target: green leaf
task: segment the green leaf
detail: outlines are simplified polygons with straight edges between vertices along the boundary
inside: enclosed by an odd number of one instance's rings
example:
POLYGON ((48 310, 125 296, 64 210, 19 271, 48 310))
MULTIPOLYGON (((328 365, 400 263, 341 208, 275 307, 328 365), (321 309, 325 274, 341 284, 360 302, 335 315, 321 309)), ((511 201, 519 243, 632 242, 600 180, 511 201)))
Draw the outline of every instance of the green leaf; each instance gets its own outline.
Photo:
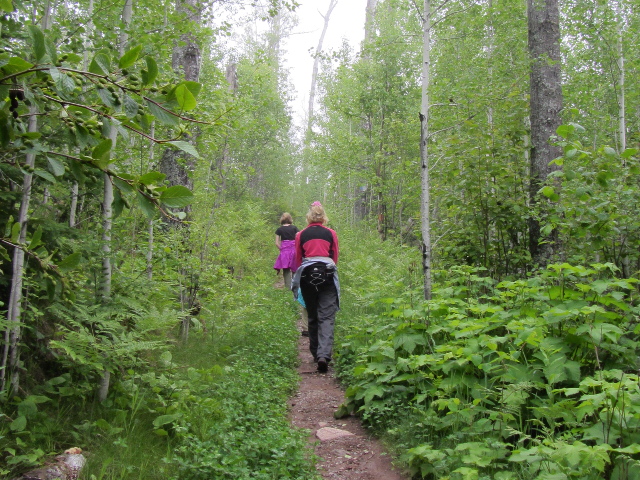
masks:
POLYGON ((0 9, 8 13, 12 12, 14 9, 13 4, 11 0, 0 0, 0 9))
POLYGON ((623 158, 629 158, 636 155, 638 153, 638 149, 634 148, 628 148, 622 152, 620 156, 623 158))
POLYGON ((126 204, 123 198, 119 189, 115 189, 113 193, 114 193, 113 204, 112 203, 113 213, 113 219, 118 218, 121 214, 126 204))
MULTIPOLYGON (((105 106, 109 107, 110 108, 115 108, 116 106, 115 102, 114 101, 112 92, 108 90, 103 88, 99 88, 98 90, 98 94, 100 97, 105 106)), ((103 126, 105 124, 104 120, 103 122, 103 126)))
POLYGON ((55 84, 56 89, 60 94, 65 95, 71 93, 76 87, 74 80, 68 75, 59 71, 57 68, 53 67, 48 70, 55 84))
POLYGON ((7 222, 5 226, 5 230, 4 235, 6 237, 10 237, 12 230, 14 219, 12 215, 10 215, 7 220, 7 222))
POLYGON ((29 25, 29 35, 31 39, 34 56, 38 62, 45 56, 46 52, 45 42, 45 38, 43 32, 35 25, 29 25))
POLYGON ((183 111, 187 111, 191 110, 195 108, 197 103, 195 98, 186 85, 182 84, 177 86, 175 92, 175 96, 179 106, 183 111))
POLYGON ((18 242, 21 229, 21 225, 20 222, 15 222, 17 223, 14 223, 11 229, 11 239, 12 243, 16 243, 18 242))
POLYGON ((0 111, 0 145, 6 147, 10 142, 12 138, 13 130, 10 126, 9 121, 9 117, 5 111, 0 111))
POLYGON ((117 177, 113 177, 112 180, 116 187, 121 191, 128 194, 133 192, 135 189, 127 182, 117 177))
POLYGON ((28 70, 34 66, 33 64, 26 61, 20 57, 11 57, 7 63, 1 69, 7 74, 12 74, 27 70, 28 70))
POLYGON ((147 72, 141 72, 142 77, 143 85, 149 85, 153 83, 157 77, 158 73, 158 69, 157 65, 155 61, 152 57, 148 56, 145 58, 147 66, 147 72))
POLYGON ((40 169, 35 169, 33 173, 35 175, 48 181, 52 183, 56 183, 56 178, 47 171, 40 169))
POLYGON ((137 195, 138 204, 141 208, 143 212, 149 219, 153 219, 156 214, 156 205, 149 199, 140 192, 138 190, 137 195))
POLYGON ((613 157, 614 157, 617 155, 616 150, 610 147, 604 147, 604 151, 605 155, 613 157))
POLYGON ((180 120, 176 115, 169 112, 163 109, 154 103, 147 100, 147 104, 152 115, 155 116, 158 121, 164 124, 172 126, 178 125, 180 120))
MULTIPOLYGON (((0 257, 5 259, 8 262, 12 261, 11 260, 6 249, 1 245, 0 246, 0 257)), ((183 213, 182 211, 181 213, 183 213)))
POLYGON ((172 360, 172 356, 171 352, 167 351, 164 351, 160 356, 160 360, 166 365, 170 365, 170 364, 172 360))
POLYGON ((96 160, 101 160, 110 153, 113 143, 111 139, 105 139, 93 149, 91 157, 96 160))
POLYGON ((51 172, 56 176, 60 176, 64 175, 65 171, 65 167, 63 163, 57 159, 51 157, 47 157, 47 158, 51 172))
POLYGON ((168 414, 166 415, 162 415, 156 418, 153 422, 154 427, 158 428, 164 425, 170 424, 174 422, 180 418, 182 414, 168 414))
POLYGON ((17 432, 24 431, 26 427, 27 423, 27 421, 26 417, 21 415, 16 418, 9 426, 11 430, 12 431, 17 432))
MULTIPOLYGON (((54 43, 50 38, 46 38, 45 41, 45 45, 46 51, 49 56, 49 58, 50 62, 54 64, 58 62, 56 47, 54 43)), ((69 58, 66 60, 68 61, 71 59, 69 58)))
POLYGON ((561 137, 565 139, 568 139, 571 134, 575 131, 575 127, 572 125, 560 125, 556 130, 556 134, 561 137))
POLYGON ((139 182, 145 185, 159 184, 161 182, 166 178, 166 174, 159 172, 155 171, 151 171, 143 175, 139 178, 139 182))
POLYGON ((42 229, 40 226, 33 235, 30 242, 29 241, 28 249, 33 250, 43 243, 41 241, 42 233, 42 229))
POLYGON ((58 267, 64 272, 69 271, 73 269, 78 266, 80 262, 82 257, 80 252, 74 252, 68 256, 58 263, 58 267))
POLYGON ((139 54, 142 49, 142 45, 138 45, 131 49, 124 54, 119 60, 119 68, 127 68, 134 64, 138 58, 139 54))
POLYGON ((100 75, 107 75, 111 70, 109 57, 103 53, 97 53, 93 59, 89 67, 89 72, 100 75))
POLYGON ((546 186, 541 189, 541 192, 545 197, 550 198, 555 194, 554 188, 550 186, 546 186))
POLYGON ((172 142, 168 142, 168 144, 172 145, 181 150, 199 159, 201 158, 198 153, 195 147, 191 144, 187 142, 183 141, 170 141, 172 142))
POLYGON ((192 81, 183 81, 171 90, 167 96, 168 101, 176 100, 176 93, 179 87, 182 86, 186 87, 189 92, 194 96, 192 97, 197 97, 202 87, 200 83, 192 81))
POLYGON ((194 195, 190 190, 183 186, 179 185, 175 185, 162 192, 159 200, 165 205, 171 208, 179 208, 187 206, 193 201, 194 195))
POLYGON ((125 94, 123 98, 124 111, 127 118, 131 118, 135 117, 138 113, 139 107, 138 103, 129 96, 125 94))

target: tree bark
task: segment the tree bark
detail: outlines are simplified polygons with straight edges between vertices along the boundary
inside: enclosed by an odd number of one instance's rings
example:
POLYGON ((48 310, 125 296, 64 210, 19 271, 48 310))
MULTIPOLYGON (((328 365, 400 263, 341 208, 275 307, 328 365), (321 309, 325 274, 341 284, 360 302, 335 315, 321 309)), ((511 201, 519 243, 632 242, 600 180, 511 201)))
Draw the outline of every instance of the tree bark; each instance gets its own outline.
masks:
MULTIPOLYGON (((2 355, 2 362, 0 366, 0 393, 6 390, 7 381, 10 381, 12 391, 17 394, 20 379, 18 367, 20 355, 19 348, 20 330, 20 320, 22 308, 22 291, 24 275, 24 259, 25 251, 15 246, 12 262, 12 275, 9 301, 7 305, 7 313, 8 327, 5 333, 5 343, 2 355)), ((23 179, 22 196, 17 221, 20 225, 20 231, 18 239, 18 246, 26 244, 28 217, 33 179, 32 173, 26 173, 23 179)), ((42 27, 45 31, 51 28, 53 21, 53 7, 50 1, 47 1, 42 21, 42 27)), ((29 109, 29 115, 27 129, 29 133, 37 132, 37 120, 38 108, 32 105, 29 109)), ((36 153, 27 153, 25 159, 26 165, 33 171, 36 157, 36 153)))
MULTIPOLYGON (((17 220, 20 225, 20 231, 18 239, 18 247, 14 249, 12 261, 12 276, 9 301, 7 307, 7 318, 9 326, 5 334, 5 344, 2 359, 2 367, 0 371, 0 391, 4 391, 9 380, 12 392, 17 393, 19 386, 19 342, 21 330, 20 325, 23 280, 24 276, 24 260, 25 252, 20 246, 26 244, 28 218, 33 180, 33 175, 29 173, 24 175, 22 190, 22 197, 17 220)), ((28 121, 28 132, 32 133, 37 132, 37 107, 30 107, 30 115, 28 121)), ((25 163, 32 170, 35 164, 36 153, 27 153, 25 163)))
POLYGON ((419 117, 421 126, 420 135, 421 199, 421 222, 423 265, 424 287, 424 300, 430 300, 432 295, 431 274, 431 247, 430 224, 430 190, 428 144, 429 120, 429 90, 430 78, 431 28, 432 23, 431 12, 431 0, 424 0, 423 23, 423 51, 421 108, 419 117))
MULTIPOLYGON (((561 148, 550 144, 549 140, 561 123, 560 115, 563 99, 561 86, 560 53, 560 34, 558 0, 528 0, 528 44, 531 61, 530 84, 531 155, 530 160, 530 204, 533 209, 539 205, 538 192, 550 173, 560 168, 555 165, 549 163, 563 153, 561 148)), ((558 232, 554 232, 541 243, 540 221, 532 216, 529 227, 530 253, 535 264, 541 265, 547 263, 557 250, 558 232)))
POLYGON ((318 42, 313 66, 309 99, 307 130, 306 138, 308 143, 310 138, 313 122, 314 107, 316 92, 318 69, 320 60, 319 56, 322 50, 324 39, 328 27, 331 14, 338 2, 338 0, 331 0, 326 13, 323 17, 324 21, 323 29, 318 42))
POLYGON ((378 0, 367 0, 366 10, 365 25, 365 34, 364 41, 365 45, 370 42, 373 36, 374 32, 374 26, 375 12, 378 0))
MULTIPOLYGON (((153 258, 154 236, 154 224, 153 219, 149 219, 148 224, 148 249, 146 257, 147 264, 146 268, 147 276, 148 280, 152 280, 153 274, 153 258)), ((150 141, 149 150, 149 161, 152 166, 154 157, 154 146, 155 142, 150 141)), ((150 135, 153 139, 155 136, 155 121, 151 123, 150 131, 150 135)))
MULTIPOLYGON (((108 302, 111 296, 112 278, 111 245, 111 237, 113 213, 112 207, 114 198, 113 188, 113 184, 110 176, 105 173, 103 176, 103 192, 102 215, 103 224, 102 243, 103 258, 102 261, 102 276, 101 295, 104 302, 108 302)), ((127 29, 131 22, 133 13, 132 8, 132 0, 125 0, 122 16, 122 20, 124 27, 120 33, 118 39, 118 49, 121 56, 125 53, 128 36, 127 29)), ((105 369, 99 382, 98 399, 102 403, 107 397, 110 384, 110 371, 105 369)), ((115 151, 117 139, 117 130, 112 124, 109 137, 112 141, 111 156, 115 151)))
MULTIPOLYGON (((172 68, 178 73, 182 73, 185 80, 198 82, 201 63, 201 50, 196 37, 190 32, 181 35, 180 40, 173 48, 172 59, 172 68)), ((186 155, 175 149, 165 149, 160 161, 159 170, 166 175, 170 185, 180 185, 193 189, 193 182, 189 174, 194 165, 192 156, 185 157, 184 166, 178 161, 186 155)), ((188 24, 198 24, 201 20, 202 3, 197 0, 177 0, 176 10, 185 16, 188 24)), ((197 135, 187 135, 184 140, 194 143, 197 135)))

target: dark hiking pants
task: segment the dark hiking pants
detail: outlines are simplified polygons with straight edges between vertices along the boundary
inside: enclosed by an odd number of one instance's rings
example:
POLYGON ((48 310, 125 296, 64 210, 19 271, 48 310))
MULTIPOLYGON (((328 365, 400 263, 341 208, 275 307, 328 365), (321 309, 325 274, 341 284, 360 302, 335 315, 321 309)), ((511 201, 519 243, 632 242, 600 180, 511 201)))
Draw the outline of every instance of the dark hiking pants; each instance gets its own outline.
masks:
POLYGON ((329 361, 331 358, 333 345, 335 316, 338 309, 338 298, 335 285, 332 283, 322 287, 317 292, 314 286, 301 285, 301 289, 303 298, 305 302, 308 314, 308 326, 310 346, 310 350, 315 360, 323 358, 329 361))

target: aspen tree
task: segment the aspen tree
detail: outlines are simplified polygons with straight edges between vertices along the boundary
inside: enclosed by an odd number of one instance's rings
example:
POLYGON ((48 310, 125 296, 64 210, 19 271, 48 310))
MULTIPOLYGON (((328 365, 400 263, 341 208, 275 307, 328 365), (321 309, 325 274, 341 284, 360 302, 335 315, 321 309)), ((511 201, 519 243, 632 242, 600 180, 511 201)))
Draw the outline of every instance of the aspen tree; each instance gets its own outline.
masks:
POLYGON ((430 301, 432 292, 431 279, 431 244, 430 221, 430 194, 429 171, 428 142, 429 126, 429 87, 431 71, 431 27, 432 23, 431 0, 424 0, 424 4, 422 24, 423 30, 422 86, 421 107, 419 116, 420 120, 420 157, 421 179, 421 224, 424 285, 424 298, 430 301))
MULTIPOLYGON (((558 0, 528 0, 527 6, 528 22, 528 37, 529 53, 531 61, 530 82, 531 155, 530 160, 530 202, 532 207, 539 206, 538 192, 550 173, 560 168, 549 163, 562 154, 562 148, 550 144, 550 138, 555 134, 557 127, 561 124, 560 115, 563 103, 560 62, 560 34, 558 0)), ((529 248, 534 262, 541 265, 548 262, 557 249, 557 232, 542 236, 539 219, 533 217, 530 219, 529 232, 530 239, 529 248)))

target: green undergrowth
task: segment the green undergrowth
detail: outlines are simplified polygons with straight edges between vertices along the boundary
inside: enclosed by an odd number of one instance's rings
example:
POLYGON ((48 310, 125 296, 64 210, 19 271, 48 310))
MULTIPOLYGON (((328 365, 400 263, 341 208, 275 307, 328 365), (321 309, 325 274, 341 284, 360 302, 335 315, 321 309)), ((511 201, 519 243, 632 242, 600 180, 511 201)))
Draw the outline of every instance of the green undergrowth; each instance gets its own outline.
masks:
POLYGON ((253 297, 261 300, 247 309, 248 316, 243 324, 229 338, 235 338, 219 374, 219 380, 208 385, 198 395, 196 410, 181 427, 182 438, 172 460, 178 467, 180 479, 238 479, 242 478, 269 479, 313 479, 315 475, 310 451, 306 447, 307 432, 292 430, 289 424, 286 400, 296 389, 298 378, 294 368, 297 361, 297 338, 299 334, 295 326, 295 311, 289 298, 283 291, 274 291, 270 285, 253 297), (207 407, 203 402, 210 402, 207 407))
POLYGON ((297 358, 295 318, 296 312, 292 303, 285 293, 256 282, 237 290, 235 298, 239 311, 229 313, 228 317, 215 328, 192 333, 186 344, 181 343, 159 355, 164 368, 140 375, 132 375, 121 387, 130 393, 129 406, 139 402, 134 424, 139 426, 139 438, 116 431, 91 458, 83 478, 92 479, 139 478, 210 479, 314 479, 314 458, 306 445, 307 432, 291 429, 288 419, 287 399, 296 389, 298 378, 295 368, 297 358))
POLYGON ((2 399, 0 417, 0 478, 9 479, 38 466, 71 446, 82 447, 89 461, 80 476, 84 480, 159 479, 187 480, 194 479, 316 479, 314 455, 307 445, 307 432, 290 427, 286 402, 297 386, 297 306, 287 292, 273 288, 274 228, 265 218, 263 207, 248 203, 218 209, 215 228, 165 232, 165 246, 158 245, 152 280, 146 278, 144 256, 132 256, 121 262, 114 278, 113 302, 98 306, 87 283, 77 283, 74 301, 42 303, 41 321, 28 332, 47 333, 47 357, 31 351, 31 358, 41 364, 40 377, 24 380, 24 394, 2 399), (199 311, 190 315, 180 302, 178 292, 197 292, 199 311), (105 401, 96 400, 97 383, 106 368, 111 372, 111 384, 105 401), (189 336, 185 338, 183 326, 189 320, 189 336), (193 252, 202 247, 202 256, 193 252))
MULTIPOLYGON (((399 295, 394 283, 370 293, 370 304, 342 317, 342 335, 338 347, 338 367, 348 397, 338 414, 355 413, 388 441, 416 478, 452 479, 640 479, 640 379, 638 375, 639 334, 637 280, 619 278, 613 264, 601 264, 585 267, 559 263, 528 279, 496 282, 486 276, 484 271, 465 266, 438 273, 433 301, 420 301, 420 288, 405 288, 399 295)), ((370 258, 381 268, 394 269, 385 255, 370 258)))

